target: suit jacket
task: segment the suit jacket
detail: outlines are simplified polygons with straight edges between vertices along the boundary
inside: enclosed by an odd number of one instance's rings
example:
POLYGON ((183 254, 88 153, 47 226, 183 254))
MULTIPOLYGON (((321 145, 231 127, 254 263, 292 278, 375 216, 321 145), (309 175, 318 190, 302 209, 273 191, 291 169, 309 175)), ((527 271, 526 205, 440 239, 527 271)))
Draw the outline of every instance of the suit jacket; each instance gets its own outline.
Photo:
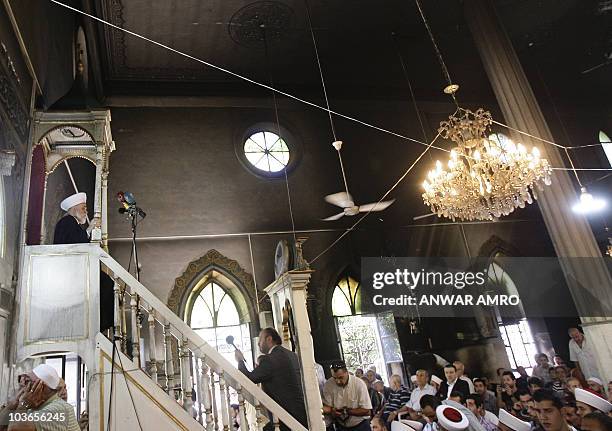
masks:
MULTIPOLYGON (((457 391, 462 393, 464 399, 471 394, 470 393, 469 386, 467 382, 458 378, 453 387, 452 391, 457 391)), ((444 399, 448 398, 447 394, 449 385, 447 381, 443 381, 440 385, 439 391, 438 391, 437 395, 440 399, 444 399)))
POLYGON ((262 383, 263 390, 274 400, 296 419, 306 427, 308 427, 302 388, 302 383, 298 358, 296 354, 279 345, 268 354, 261 357, 259 365, 252 371, 248 371, 243 361, 239 362, 238 367, 249 379, 255 383, 262 383))
POLYGON ((74 217, 70 215, 62 217, 56 225, 54 235, 54 244, 66 244, 89 243, 90 241, 87 231, 80 226, 74 217))

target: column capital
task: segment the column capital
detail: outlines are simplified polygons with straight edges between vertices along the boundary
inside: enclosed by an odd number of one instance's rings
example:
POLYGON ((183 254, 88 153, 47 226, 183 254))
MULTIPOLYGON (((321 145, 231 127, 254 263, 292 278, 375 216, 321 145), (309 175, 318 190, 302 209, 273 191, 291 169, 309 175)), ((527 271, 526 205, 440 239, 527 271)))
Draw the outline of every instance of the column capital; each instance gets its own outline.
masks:
POLYGON ((274 282, 263 290, 270 296, 286 288, 291 288, 292 291, 302 290, 306 290, 310 279, 314 270, 293 270, 285 273, 274 282))

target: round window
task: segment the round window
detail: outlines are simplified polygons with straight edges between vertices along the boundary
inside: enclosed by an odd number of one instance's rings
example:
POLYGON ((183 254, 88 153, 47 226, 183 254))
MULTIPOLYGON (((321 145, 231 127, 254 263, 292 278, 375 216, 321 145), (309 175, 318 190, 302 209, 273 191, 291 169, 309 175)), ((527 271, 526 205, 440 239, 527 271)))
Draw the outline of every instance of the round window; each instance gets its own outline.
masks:
POLYGON ((284 140, 275 133, 268 131, 259 131, 250 135, 244 143, 244 154, 249 163, 254 167, 262 171, 269 173, 274 173, 282 171, 289 164, 290 154, 289 148, 284 140))

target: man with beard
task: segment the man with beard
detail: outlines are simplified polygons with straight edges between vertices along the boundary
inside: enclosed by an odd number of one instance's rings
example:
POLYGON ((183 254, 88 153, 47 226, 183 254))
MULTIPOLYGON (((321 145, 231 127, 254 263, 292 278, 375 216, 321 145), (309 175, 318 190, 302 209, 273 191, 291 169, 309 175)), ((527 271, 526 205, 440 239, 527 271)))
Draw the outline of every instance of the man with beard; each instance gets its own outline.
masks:
MULTIPOLYGON (((54 244, 68 244, 89 243, 92 229, 99 226, 99 219, 94 219, 85 230, 84 226, 87 222, 87 194, 80 192, 72 195, 64 199, 60 204, 60 208, 64 211, 66 211, 66 215, 60 219, 56 225, 54 233, 54 244)), ((114 326, 114 281, 105 273, 100 270, 100 333, 114 326)))
POLYGON ((493 413, 493 414, 497 414, 499 409, 498 409, 495 395, 492 391, 488 390, 486 384, 484 380, 479 378, 475 378, 473 382, 474 383, 475 393, 479 395, 482 399, 484 409, 493 413))
MULTIPOLYGON (((247 370, 244 356, 240 350, 236 349, 235 356, 240 371, 256 384, 261 383, 264 391, 268 395, 304 426, 308 427, 304 402, 298 357, 292 352, 281 346, 282 340, 275 328, 263 328, 259 334, 258 347, 263 354, 257 367, 252 371, 247 370)), ((273 424, 271 420, 263 429, 268 430, 273 430, 273 424)), ((287 425, 281 424, 280 430, 289 431, 287 425)))

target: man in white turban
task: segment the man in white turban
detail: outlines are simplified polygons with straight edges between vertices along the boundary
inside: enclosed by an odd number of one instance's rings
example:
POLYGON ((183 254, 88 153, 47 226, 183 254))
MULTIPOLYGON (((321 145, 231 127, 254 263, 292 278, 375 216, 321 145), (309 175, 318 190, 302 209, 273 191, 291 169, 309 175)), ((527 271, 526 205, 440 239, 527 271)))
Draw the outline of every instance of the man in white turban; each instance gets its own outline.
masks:
MULTIPOLYGON (((89 243, 92 228, 99 227, 99 221, 95 218, 86 230, 82 227, 87 221, 87 194, 80 192, 72 195, 64 199, 60 205, 61 209, 68 213, 56 224, 54 239, 54 244, 68 244, 89 243)), ((113 326, 114 322, 114 283, 110 277, 102 271, 100 273, 100 331, 103 332, 113 326)))
POLYGON ((66 198, 61 202, 60 207, 67 213, 57 224, 55 228, 54 240, 54 244, 63 244, 86 243, 90 241, 91 230, 99 225, 97 219, 92 222, 87 229, 82 228, 87 222, 87 197, 86 193, 80 192, 72 195, 66 198))

